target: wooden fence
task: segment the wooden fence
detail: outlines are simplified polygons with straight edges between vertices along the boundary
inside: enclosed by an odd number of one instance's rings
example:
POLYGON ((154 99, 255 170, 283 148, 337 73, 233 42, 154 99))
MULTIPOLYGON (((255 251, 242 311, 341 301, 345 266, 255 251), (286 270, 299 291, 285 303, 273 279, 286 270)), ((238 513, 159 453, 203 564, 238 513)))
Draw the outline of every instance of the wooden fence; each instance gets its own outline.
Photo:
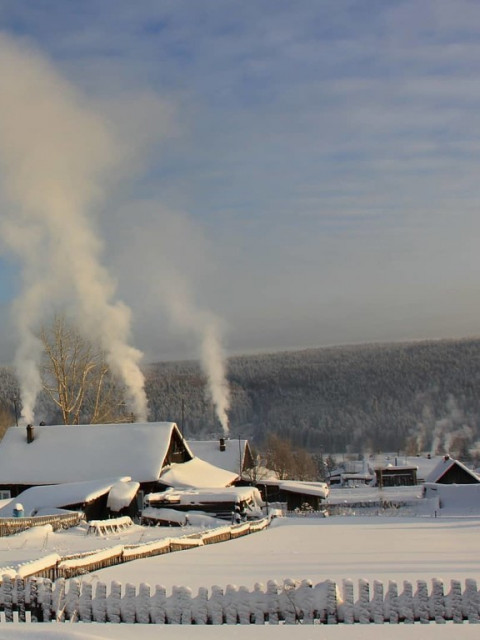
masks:
POLYGON ((204 545, 226 541, 263 530, 271 523, 266 517, 265 519, 234 525, 228 525, 218 528, 177 538, 168 538, 142 544, 132 545, 121 545, 93 552, 88 552, 60 557, 56 554, 52 554, 34 561, 13 567, 0 567, 0 573, 3 577, 8 576, 11 580, 17 577, 26 578, 35 576, 55 580, 59 578, 71 578, 130 561, 193 548, 204 545))
POLYGON ((26 517, 22 517, 0 518, 0 537, 12 535, 36 526, 51 524, 54 530, 70 528, 76 526, 86 518, 82 512, 73 512, 64 514, 42 516, 26 517))
POLYGON ((285 580, 283 584, 270 580, 266 586, 257 583, 253 590, 229 585, 225 589, 215 586, 209 591, 202 587, 195 596, 188 587, 174 587, 169 595, 163 586, 156 586, 153 592, 148 584, 142 584, 137 588, 130 584, 111 583, 109 593, 105 584, 97 581, 94 592, 91 581, 75 579, 67 583, 62 578, 56 582, 34 578, 28 581, 4 576, 0 592, 0 609, 6 622, 19 621, 75 621, 105 623, 182 624, 297 624, 383 624, 444 623, 448 621, 459 624, 465 622, 480 623, 480 596, 475 580, 466 580, 464 585, 458 580, 452 580, 447 593, 442 581, 434 578, 430 586, 423 580, 417 581, 415 590, 411 582, 404 582, 400 593, 397 583, 391 581, 385 590, 383 583, 375 581, 371 589, 368 582, 360 580, 355 591, 352 581, 344 581, 341 593, 335 582, 327 581, 314 585, 309 581, 285 580))

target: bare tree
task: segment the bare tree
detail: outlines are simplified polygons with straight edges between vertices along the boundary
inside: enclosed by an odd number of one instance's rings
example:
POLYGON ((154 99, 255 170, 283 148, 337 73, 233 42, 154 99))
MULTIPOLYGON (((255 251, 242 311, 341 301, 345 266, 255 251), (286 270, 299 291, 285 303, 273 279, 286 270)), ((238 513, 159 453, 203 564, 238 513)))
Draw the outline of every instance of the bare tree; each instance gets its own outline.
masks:
POLYGON ((269 434, 267 438, 266 459, 266 466, 276 472, 279 479, 284 480, 300 480, 309 481, 318 479, 318 473, 314 459, 306 450, 298 447, 294 448, 290 442, 274 434, 269 434))
POLYGON ((126 414, 123 390, 113 377, 106 361, 104 352, 96 343, 85 338, 72 323, 68 321, 64 314, 56 314, 51 324, 43 326, 39 334, 44 350, 42 366, 42 380, 44 390, 60 410, 64 424, 123 422, 129 421, 131 417, 126 414))

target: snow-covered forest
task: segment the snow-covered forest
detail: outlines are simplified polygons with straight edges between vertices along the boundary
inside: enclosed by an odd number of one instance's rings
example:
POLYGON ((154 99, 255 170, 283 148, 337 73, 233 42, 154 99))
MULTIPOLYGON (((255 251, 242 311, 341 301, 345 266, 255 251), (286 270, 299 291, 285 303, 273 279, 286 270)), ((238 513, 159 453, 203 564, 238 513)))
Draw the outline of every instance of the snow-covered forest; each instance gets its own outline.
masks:
MULTIPOLYGON (((466 339, 392 344, 348 346, 233 357, 228 360, 228 377, 231 388, 230 419, 232 434, 250 438, 258 446, 262 445, 268 432, 272 432, 293 441, 311 451, 335 452, 402 451, 413 454, 419 451, 449 452, 464 459, 476 454, 476 442, 479 438, 480 394, 480 339, 466 339)), ((183 426, 187 437, 201 437, 218 433, 220 428, 206 390, 206 382, 198 364, 192 361, 152 363, 144 368, 151 421, 172 420, 183 426)), ((11 371, 4 367, 0 372, 0 399, 5 421, 11 422, 17 395, 15 379, 11 371)), ((58 422, 59 417, 47 399, 42 397, 37 412, 47 423, 58 422)))
MULTIPOLYGON (((447 450, 466 458, 479 436, 480 396, 477 391, 480 383, 480 340, 471 339, 375 345, 348 346, 229 358, 228 375, 232 391, 230 418, 233 433, 250 437, 260 445, 268 432, 274 432, 312 451, 342 452, 347 451, 407 451, 412 454, 420 450, 447 450)), ((195 435, 212 431, 212 409, 205 396, 203 378, 194 362, 152 364, 148 372, 148 392, 152 414, 157 421, 173 417, 180 422, 183 399, 186 432, 195 435)))

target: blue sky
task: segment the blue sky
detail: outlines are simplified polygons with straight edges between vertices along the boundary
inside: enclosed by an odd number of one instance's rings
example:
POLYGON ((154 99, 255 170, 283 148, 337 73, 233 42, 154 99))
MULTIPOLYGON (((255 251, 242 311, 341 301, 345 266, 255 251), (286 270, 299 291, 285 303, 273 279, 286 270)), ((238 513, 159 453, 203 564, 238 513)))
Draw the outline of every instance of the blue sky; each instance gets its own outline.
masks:
MULTIPOLYGON (((0 4, 0 28, 44 57, 116 128, 118 138, 130 151, 128 167, 93 216, 104 245, 102 260, 116 281, 118 296, 132 308, 134 341, 149 359, 192 356, 193 340, 172 325, 155 282, 169 277, 171 267, 188 284, 197 305, 222 320, 229 353, 358 342, 478 335, 480 323, 479 267, 480 3, 467 0, 382 1, 186 0, 83 0, 6 0, 0 4)), ((18 266, 5 251, 1 259, 0 310, 6 327, 9 306, 20 282, 18 266)), ((0 338, 0 361, 8 361, 14 348, 6 330, 0 338)))

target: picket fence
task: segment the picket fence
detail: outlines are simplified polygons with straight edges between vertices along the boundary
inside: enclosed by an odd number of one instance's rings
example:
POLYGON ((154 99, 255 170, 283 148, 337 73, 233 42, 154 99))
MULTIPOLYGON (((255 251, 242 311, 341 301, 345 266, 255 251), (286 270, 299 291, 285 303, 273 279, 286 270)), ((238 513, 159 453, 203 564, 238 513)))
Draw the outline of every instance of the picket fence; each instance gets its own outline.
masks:
POLYGON ((475 580, 466 579, 464 588, 459 580, 452 580, 447 594, 442 580, 432 579, 430 590, 426 581, 418 580, 414 591, 412 583, 405 581, 401 594, 396 582, 391 581, 385 591, 383 583, 375 581, 371 590, 368 581, 360 580, 355 595, 352 581, 344 581, 342 593, 334 582, 330 580, 314 585, 309 580, 297 581, 289 579, 282 584, 272 580, 265 586, 256 584, 253 590, 229 585, 224 589, 215 585, 210 591, 202 587, 195 597, 188 587, 174 587, 169 595, 163 586, 156 586, 153 592, 148 584, 141 584, 137 590, 134 585, 111 582, 109 594, 103 582, 96 582, 94 594, 92 582, 76 578, 67 583, 63 578, 56 581, 34 578, 27 581, 4 575, 0 591, 0 611, 5 622, 19 621, 42 622, 53 621, 161 624, 244 624, 355 624, 384 623, 397 624, 463 622, 480 623, 480 596, 475 580))
POLYGON ((54 581, 60 578, 71 578, 130 561, 193 548, 200 546, 231 540, 246 535, 260 531, 269 526, 270 520, 266 518, 262 520, 247 522, 236 525, 229 525, 176 538, 167 538, 143 544, 129 545, 119 545, 93 552, 88 552, 63 556, 54 553, 39 559, 13 567, 0 567, 2 581, 7 577, 11 579, 20 578, 38 577, 47 578, 54 581))

